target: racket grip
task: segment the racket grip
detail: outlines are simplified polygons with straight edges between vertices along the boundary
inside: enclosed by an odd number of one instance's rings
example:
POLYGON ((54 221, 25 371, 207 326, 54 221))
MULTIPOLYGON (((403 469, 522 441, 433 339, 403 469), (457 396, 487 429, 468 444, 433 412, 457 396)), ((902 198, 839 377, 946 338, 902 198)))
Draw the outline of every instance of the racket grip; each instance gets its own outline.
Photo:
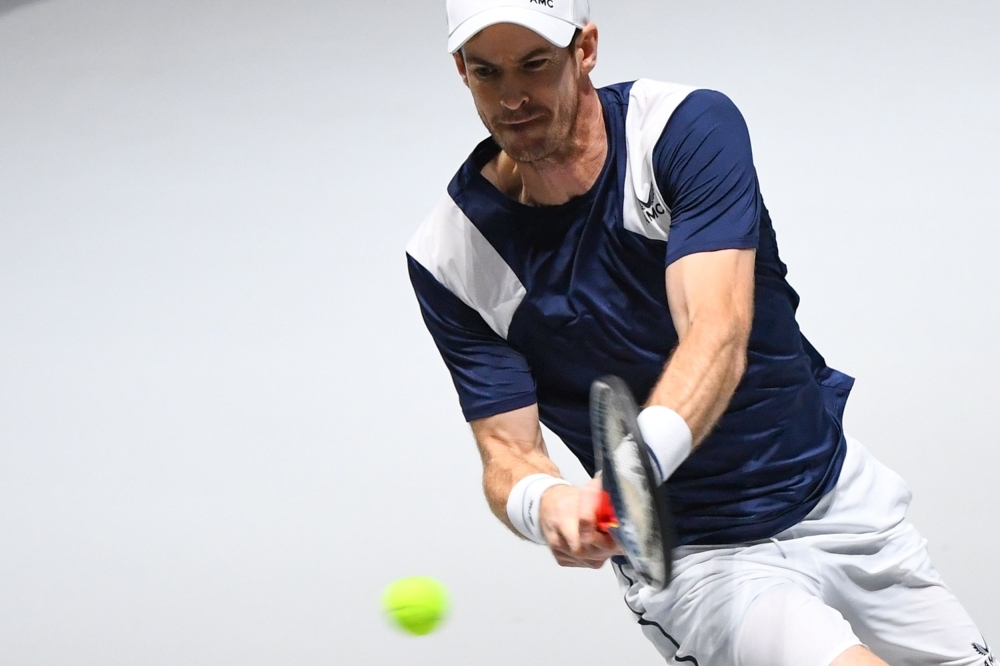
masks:
POLYGON ((619 525, 609 493, 602 491, 600 503, 598 507, 596 515, 597 529, 601 532, 607 533, 610 528, 615 528, 619 525))

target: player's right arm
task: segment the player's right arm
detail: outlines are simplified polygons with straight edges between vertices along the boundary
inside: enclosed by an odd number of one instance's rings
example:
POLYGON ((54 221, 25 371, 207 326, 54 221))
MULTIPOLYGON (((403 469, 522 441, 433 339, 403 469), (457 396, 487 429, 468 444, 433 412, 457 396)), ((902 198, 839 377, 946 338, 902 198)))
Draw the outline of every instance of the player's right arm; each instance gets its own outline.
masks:
MULTIPOLYGON (((483 487, 489 505, 494 514, 516 534, 520 535, 508 517, 508 498, 519 481, 530 475, 541 474, 559 478, 559 470, 547 453, 539 422, 537 405, 532 405, 470 422, 483 461, 483 487)), ((598 568, 610 557, 619 552, 610 537, 596 530, 596 514, 601 492, 599 482, 593 481, 582 488, 568 485, 554 485, 542 493, 539 511, 539 523, 548 545, 558 563, 563 566, 598 568)))
MULTIPOLYGON (((465 239, 475 235, 449 194, 409 243, 407 253, 410 276, 424 320, 452 376, 464 415, 471 425, 482 457, 486 498, 493 513, 517 534, 548 545, 560 565, 597 567, 617 551, 610 536, 596 531, 596 516, 600 495, 599 483, 593 482, 579 489, 568 485, 550 485, 560 472, 548 456, 540 427, 534 380, 526 358, 511 346, 502 335, 507 326, 498 323, 509 304, 501 299, 505 292, 491 288, 481 293, 465 282, 471 273, 462 268, 473 265, 495 267, 500 259, 484 244, 467 246, 465 239), (508 505, 518 519, 529 518, 519 529, 509 520, 508 505), (526 479, 536 474, 540 479, 526 479)), ((477 284, 495 285, 494 281, 481 277, 477 284)))

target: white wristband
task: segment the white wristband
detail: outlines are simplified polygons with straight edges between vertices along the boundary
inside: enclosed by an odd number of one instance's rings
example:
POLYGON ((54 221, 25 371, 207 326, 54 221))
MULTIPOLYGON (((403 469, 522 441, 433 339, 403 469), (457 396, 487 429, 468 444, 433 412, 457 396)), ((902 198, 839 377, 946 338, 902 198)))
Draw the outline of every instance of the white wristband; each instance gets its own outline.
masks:
POLYGON ((530 540, 543 545, 547 543, 542 532, 539 519, 541 497, 544 492, 555 485, 570 485, 567 481, 545 474, 531 474, 521 479, 512 489, 508 498, 506 507, 508 518, 517 531, 530 540))
POLYGON ((678 413, 665 406, 655 405, 642 409, 637 419, 642 436, 651 454, 654 474, 657 486, 665 482, 692 452, 693 437, 690 428, 678 413))

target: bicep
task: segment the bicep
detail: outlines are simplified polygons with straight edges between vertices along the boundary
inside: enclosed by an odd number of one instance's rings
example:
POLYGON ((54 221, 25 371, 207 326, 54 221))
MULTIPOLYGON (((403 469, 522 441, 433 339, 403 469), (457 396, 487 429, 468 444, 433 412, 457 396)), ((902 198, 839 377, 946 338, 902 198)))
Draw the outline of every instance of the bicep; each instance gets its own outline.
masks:
POLYGON ((753 314, 753 304, 755 249, 727 249, 718 251, 689 254, 670 264, 665 274, 667 297, 672 319, 681 340, 695 323, 709 323, 744 339, 748 336, 753 314))
POLYGON ((759 239, 759 223, 762 207, 746 124, 735 105, 723 95, 708 91, 696 91, 680 106, 668 125, 674 130, 663 135, 655 153, 659 179, 666 184, 671 207, 671 224, 665 259, 667 296, 672 318, 679 336, 683 338, 694 323, 711 321, 722 332, 748 333, 752 314, 755 252, 759 239))

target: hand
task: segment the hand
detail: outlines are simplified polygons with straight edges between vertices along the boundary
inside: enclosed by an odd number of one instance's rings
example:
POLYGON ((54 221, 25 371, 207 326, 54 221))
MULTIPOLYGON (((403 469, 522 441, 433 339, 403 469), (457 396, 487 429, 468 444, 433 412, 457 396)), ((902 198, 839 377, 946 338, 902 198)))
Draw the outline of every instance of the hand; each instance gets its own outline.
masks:
POLYGON ((555 558, 561 566, 574 567, 600 568, 609 557, 622 553, 609 534, 597 531, 596 516, 602 493, 600 478, 595 478, 582 487, 562 485, 552 487, 542 494, 539 517, 542 531, 555 558))

